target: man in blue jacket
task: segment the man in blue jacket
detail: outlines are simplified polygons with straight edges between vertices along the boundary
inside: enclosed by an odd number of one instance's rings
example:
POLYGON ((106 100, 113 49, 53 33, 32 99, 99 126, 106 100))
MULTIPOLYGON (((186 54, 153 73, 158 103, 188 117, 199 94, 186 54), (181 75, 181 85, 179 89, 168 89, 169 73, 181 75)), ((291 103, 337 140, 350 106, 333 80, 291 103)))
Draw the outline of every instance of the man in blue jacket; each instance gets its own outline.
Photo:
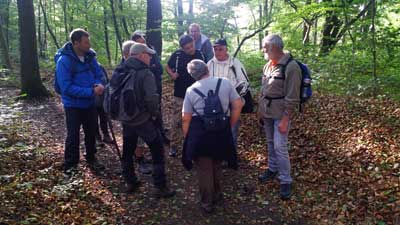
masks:
POLYGON ((97 170, 104 169, 104 166, 99 163, 95 157, 96 149, 95 145, 96 119, 95 96, 99 96, 103 93, 104 87, 101 80, 102 73, 96 58, 96 54, 90 47, 89 33, 79 28, 74 30, 70 34, 70 42, 68 42, 55 54, 56 70, 56 85, 58 87, 64 107, 67 130, 67 135, 65 143, 64 160, 64 174, 71 175, 77 168, 79 161, 80 126, 82 125, 85 136, 85 144, 86 152, 85 157, 88 164, 92 169, 97 170))

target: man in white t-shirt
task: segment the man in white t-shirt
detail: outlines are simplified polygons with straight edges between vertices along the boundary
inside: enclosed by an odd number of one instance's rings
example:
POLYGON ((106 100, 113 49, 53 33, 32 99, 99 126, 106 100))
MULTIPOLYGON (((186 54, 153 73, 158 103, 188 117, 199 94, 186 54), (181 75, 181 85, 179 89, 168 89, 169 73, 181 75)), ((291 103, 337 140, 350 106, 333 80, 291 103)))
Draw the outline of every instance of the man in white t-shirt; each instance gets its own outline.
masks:
MULTIPOLYGON (((211 76, 224 78, 228 79, 241 97, 245 95, 248 90, 249 86, 249 81, 245 70, 242 64, 238 59, 233 57, 229 55, 228 50, 227 43, 225 39, 217 39, 214 43, 213 48, 214 52, 214 56, 207 64, 211 76)), ((237 140, 240 123, 240 119, 232 128, 232 134, 234 142, 235 147, 237 150, 237 140)))

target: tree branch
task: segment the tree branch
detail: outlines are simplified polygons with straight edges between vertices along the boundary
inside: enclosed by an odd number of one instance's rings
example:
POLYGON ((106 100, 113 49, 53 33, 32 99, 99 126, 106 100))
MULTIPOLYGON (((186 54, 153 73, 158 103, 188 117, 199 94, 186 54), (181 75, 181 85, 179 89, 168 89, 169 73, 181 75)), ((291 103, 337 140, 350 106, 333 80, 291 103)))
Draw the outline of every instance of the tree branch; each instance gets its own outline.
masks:
POLYGON ((264 26, 258 29, 251 34, 247 36, 244 37, 238 46, 234 54, 233 53, 233 57, 237 57, 236 56, 240 50, 241 46, 243 45, 245 41, 251 38, 268 27, 272 22, 273 21, 268 21, 264 26))

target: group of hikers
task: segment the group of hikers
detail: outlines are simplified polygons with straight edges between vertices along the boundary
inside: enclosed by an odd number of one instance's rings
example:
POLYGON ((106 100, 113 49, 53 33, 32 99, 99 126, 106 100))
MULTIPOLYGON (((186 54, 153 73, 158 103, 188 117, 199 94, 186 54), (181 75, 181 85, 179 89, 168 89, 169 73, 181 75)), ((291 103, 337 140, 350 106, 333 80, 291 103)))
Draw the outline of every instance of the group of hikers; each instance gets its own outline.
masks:
MULTIPOLYGON (((79 28, 70 32, 70 40, 55 55, 56 66, 55 89, 60 94, 64 107, 67 132, 64 155, 64 173, 69 177, 78 170, 79 157, 80 131, 82 125, 84 133, 85 156, 88 166, 95 170, 103 170, 104 166, 96 158, 96 140, 112 144, 114 140, 108 135, 107 124, 111 113, 119 116, 122 127, 123 144, 121 161, 122 175, 126 184, 126 193, 137 192, 141 184, 135 173, 134 160, 138 163, 140 173, 152 175, 155 188, 154 196, 158 198, 167 198, 175 195, 175 191, 168 187, 165 169, 165 151, 172 157, 182 156, 181 160, 184 167, 189 170, 193 168, 193 162, 197 173, 201 208, 204 213, 212 213, 216 204, 220 204, 223 199, 222 188, 220 184, 223 161, 229 168, 238 169, 237 157, 238 137, 241 112, 252 113, 253 109, 249 80, 244 67, 240 61, 228 53, 228 42, 224 39, 218 39, 212 42, 202 33, 198 24, 190 24, 187 34, 182 35, 179 39, 179 48, 169 57, 165 70, 174 82, 174 86, 169 129, 164 129, 161 105, 163 67, 153 47, 147 44, 145 33, 136 30, 129 41, 125 41, 122 46, 122 59, 109 78, 96 59, 96 53, 91 49, 89 33, 79 28), (145 159, 144 152, 148 145, 152 159, 145 159), (98 116, 103 136, 101 139, 98 124, 98 116)), ((291 120, 300 102, 302 75, 301 68, 284 48, 284 44, 280 35, 270 34, 263 38, 262 49, 266 63, 263 69, 261 94, 258 103, 257 115, 266 135, 268 154, 268 169, 258 177, 261 183, 271 182, 278 176, 280 183, 280 197, 285 200, 290 199, 292 192, 291 168, 288 151, 288 134, 291 120)))

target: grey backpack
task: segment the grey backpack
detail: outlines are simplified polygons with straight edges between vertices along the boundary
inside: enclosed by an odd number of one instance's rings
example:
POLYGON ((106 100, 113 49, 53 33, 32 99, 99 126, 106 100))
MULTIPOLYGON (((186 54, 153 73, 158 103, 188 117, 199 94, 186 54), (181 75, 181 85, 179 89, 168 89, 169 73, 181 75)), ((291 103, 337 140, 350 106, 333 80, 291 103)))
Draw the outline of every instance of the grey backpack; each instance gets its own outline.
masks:
POLYGON ((105 112, 109 115, 111 119, 120 121, 127 122, 131 121, 137 117, 140 112, 138 105, 138 100, 136 94, 135 88, 136 76, 136 71, 132 70, 128 73, 130 74, 125 74, 121 82, 111 82, 106 85, 104 94, 104 98, 103 107, 105 112), (114 84, 117 83, 117 85, 114 84))

